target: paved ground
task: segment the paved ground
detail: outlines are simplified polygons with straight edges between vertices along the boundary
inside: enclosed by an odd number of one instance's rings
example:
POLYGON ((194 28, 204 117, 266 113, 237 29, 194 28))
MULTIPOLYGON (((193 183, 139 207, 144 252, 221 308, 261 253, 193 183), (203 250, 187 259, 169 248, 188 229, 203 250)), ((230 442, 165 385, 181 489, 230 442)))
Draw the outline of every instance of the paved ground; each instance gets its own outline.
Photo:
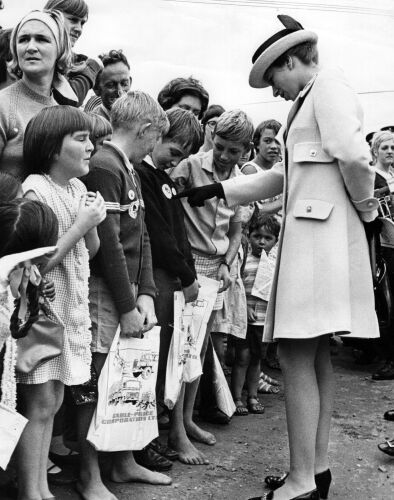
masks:
MULTIPOLYGON (((266 407, 265 415, 259 416, 234 417, 229 426, 204 425, 208 429, 215 433, 218 441, 214 447, 203 447, 211 462, 208 466, 191 467, 176 463, 171 473, 173 484, 167 487, 155 487, 138 484, 119 485, 108 482, 109 488, 122 500, 174 500, 179 499, 202 500, 208 499, 223 500, 243 500, 263 492, 263 478, 268 473, 276 473, 287 468, 287 447, 285 427, 283 395, 270 395, 261 397, 266 407)), ((337 387, 330 451, 334 481, 329 498, 345 500, 394 500, 394 461, 380 452, 376 444, 394 436, 394 423, 387 422, 381 417, 386 409, 394 408, 394 381, 373 382, 369 375, 376 365, 360 368, 354 364, 348 348, 343 348, 339 355, 333 358, 336 369, 337 387)), ((71 488, 56 489, 56 499, 61 500, 75 500, 80 497, 71 488)))

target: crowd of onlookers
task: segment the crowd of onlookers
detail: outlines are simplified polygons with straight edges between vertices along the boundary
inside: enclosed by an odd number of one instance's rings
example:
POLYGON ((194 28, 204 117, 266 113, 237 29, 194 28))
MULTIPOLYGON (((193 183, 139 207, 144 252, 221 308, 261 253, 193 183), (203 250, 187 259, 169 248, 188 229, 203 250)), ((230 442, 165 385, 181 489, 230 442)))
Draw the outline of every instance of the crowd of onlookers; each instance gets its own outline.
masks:
MULTIPOLYGON (((228 376, 237 416, 265 413, 258 394, 277 394, 280 390, 279 381, 262 370, 280 370, 274 344, 262 343, 263 333, 280 236, 282 196, 231 209, 223 199, 211 198, 201 207, 191 207, 182 191, 269 169, 282 159, 280 123, 271 118, 255 126, 242 110, 225 111, 221 105, 209 105, 209 94, 198 80, 182 76, 164 85, 156 100, 145 92, 133 90, 129 62, 121 50, 110 50, 95 60, 72 51, 88 19, 88 8, 84 0, 48 0, 43 10, 27 13, 13 29, 0 30, 0 257, 54 244, 58 251, 36 262, 42 279, 30 275, 20 283, 15 309, 9 306, 8 275, 1 284, 0 372, 3 404, 13 382, 14 364, 9 353, 28 332, 44 305, 47 316, 65 326, 62 354, 25 373, 16 370, 17 394, 17 409, 29 420, 10 465, 16 472, 19 500, 53 499, 49 484, 74 482, 82 497, 89 500, 112 500, 116 498, 102 482, 98 453, 86 439, 96 402, 97 382, 118 327, 124 337, 138 337, 157 323, 161 328, 156 394, 159 429, 168 429, 168 444, 156 439, 142 450, 112 453, 111 478, 115 482, 142 481, 154 484, 170 484, 171 478, 161 473, 169 470, 176 459, 188 465, 208 464, 208 456, 192 443, 216 444, 215 436, 193 420, 197 408, 201 420, 227 425, 231 418, 219 409, 213 385, 214 351, 228 376), (182 290, 186 303, 196 301, 199 291, 199 276, 216 279, 220 285, 201 352, 203 376, 191 383, 183 384, 174 409, 169 411, 164 402, 166 368, 173 327, 173 292, 182 290), (80 405, 80 396, 89 386, 89 397, 80 405), (72 467, 79 462, 79 477, 72 467)), ((372 377, 377 380, 394 379, 394 339, 391 319, 382 327, 379 341, 352 342, 359 363, 368 362, 385 353, 385 363, 372 377)), ((388 188, 394 175, 394 128, 387 127, 366 137, 371 141, 371 161, 376 170, 376 189, 388 188)), ((394 248, 389 230, 381 231, 378 255, 385 263, 389 282, 394 291, 394 248)), ((394 456, 394 442, 381 445, 381 450, 394 456)), ((387 411, 384 418, 394 420, 393 410, 387 411)))

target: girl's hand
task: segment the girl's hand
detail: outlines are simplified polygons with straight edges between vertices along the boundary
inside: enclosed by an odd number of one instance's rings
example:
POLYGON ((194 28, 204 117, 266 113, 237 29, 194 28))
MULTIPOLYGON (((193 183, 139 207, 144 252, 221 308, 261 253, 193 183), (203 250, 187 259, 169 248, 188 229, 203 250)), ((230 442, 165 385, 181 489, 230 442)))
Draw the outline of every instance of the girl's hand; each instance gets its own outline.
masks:
POLYGON ((101 195, 97 192, 94 200, 90 199, 92 198, 86 194, 82 196, 80 201, 79 210, 75 223, 80 229, 84 236, 89 230, 98 225, 105 219, 106 215, 106 210, 104 201, 101 195))
POLYGON ((227 265, 222 264, 219 268, 218 275, 218 281, 222 281, 222 285, 218 291, 219 293, 226 290, 231 284, 232 280, 230 276, 230 273, 228 268, 227 265))
POLYGON ((52 301, 55 299, 56 293, 54 281, 49 279, 43 279, 42 283, 41 281, 40 289, 42 293, 42 295, 50 301, 52 301))
POLYGON ((185 303, 194 302, 198 297, 199 289, 199 285, 197 280, 195 280, 192 284, 182 289, 184 295, 185 301, 185 303))
POLYGON ((87 192, 85 196, 86 196, 85 201, 85 206, 89 206, 95 201, 97 194, 98 193, 90 192, 91 191, 87 192))

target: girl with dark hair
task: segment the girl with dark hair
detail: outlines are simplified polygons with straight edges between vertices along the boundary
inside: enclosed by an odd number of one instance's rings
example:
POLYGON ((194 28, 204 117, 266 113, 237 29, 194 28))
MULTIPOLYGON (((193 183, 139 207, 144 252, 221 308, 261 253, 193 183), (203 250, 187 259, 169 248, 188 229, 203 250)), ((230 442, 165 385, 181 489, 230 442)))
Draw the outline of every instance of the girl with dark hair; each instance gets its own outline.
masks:
POLYGON ((201 148, 200 147, 200 152, 207 152, 213 148, 212 136, 216 123, 218 119, 225 111, 223 107, 219 105, 210 105, 206 111, 201 121, 202 125, 204 134, 204 142, 201 148))
POLYGON ((31 120, 26 128, 24 150, 27 169, 30 173, 23 185, 26 197, 46 203, 52 207, 59 220, 58 252, 47 262, 42 271, 56 283, 56 299, 48 305, 48 314, 50 318, 64 325, 64 343, 62 355, 42 364, 28 374, 18 373, 19 390, 23 404, 23 413, 30 420, 19 444, 18 478, 22 498, 49 498, 53 496, 48 487, 46 467, 54 417, 62 402, 64 385, 76 385, 89 381, 91 360, 90 347, 91 338, 88 299, 89 258, 96 254, 99 244, 96 227, 105 217, 104 201, 99 193, 88 193, 82 182, 75 178, 88 174, 89 160, 93 148, 89 139, 90 121, 83 112, 67 105, 43 109, 31 120))

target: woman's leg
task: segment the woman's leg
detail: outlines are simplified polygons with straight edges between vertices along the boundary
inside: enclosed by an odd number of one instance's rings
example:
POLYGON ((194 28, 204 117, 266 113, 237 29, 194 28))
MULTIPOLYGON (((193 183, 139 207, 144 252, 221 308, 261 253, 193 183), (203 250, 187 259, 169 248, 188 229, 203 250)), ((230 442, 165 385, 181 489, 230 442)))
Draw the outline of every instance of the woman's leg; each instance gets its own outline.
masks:
POLYGON ((320 338, 312 339, 280 339, 278 352, 283 375, 289 445, 290 451, 290 473, 284 485, 275 492, 275 500, 286 500, 314 489, 315 459, 316 440, 320 411, 320 403, 319 388, 316 375, 315 364, 320 338))
POLYGON ((330 426, 333 406, 334 392, 334 376, 331 361, 329 341, 329 336, 327 335, 320 339, 315 362, 316 375, 320 398, 320 412, 316 439, 315 462, 315 473, 319 473, 325 471, 329 467, 328 458, 328 449, 330 426))
POLYGON ((246 376, 246 382, 248 397, 255 399, 255 403, 258 403, 257 397, 257 391, 261 368, 262 342, 263 326, 255 325, 248 325, 248 329, 250 352, 250 358, 246 376))
POLYGON ((22 404, 23 414, 29 421, 22 435, 17 448, 18 462, 18 500, 38 500, 53 496, 48 487, 47 478, 47 461, 54 417, 60 406, 63 398, 63 383, 52 380, 42 384, 19 384, 18 388, 22 404))

